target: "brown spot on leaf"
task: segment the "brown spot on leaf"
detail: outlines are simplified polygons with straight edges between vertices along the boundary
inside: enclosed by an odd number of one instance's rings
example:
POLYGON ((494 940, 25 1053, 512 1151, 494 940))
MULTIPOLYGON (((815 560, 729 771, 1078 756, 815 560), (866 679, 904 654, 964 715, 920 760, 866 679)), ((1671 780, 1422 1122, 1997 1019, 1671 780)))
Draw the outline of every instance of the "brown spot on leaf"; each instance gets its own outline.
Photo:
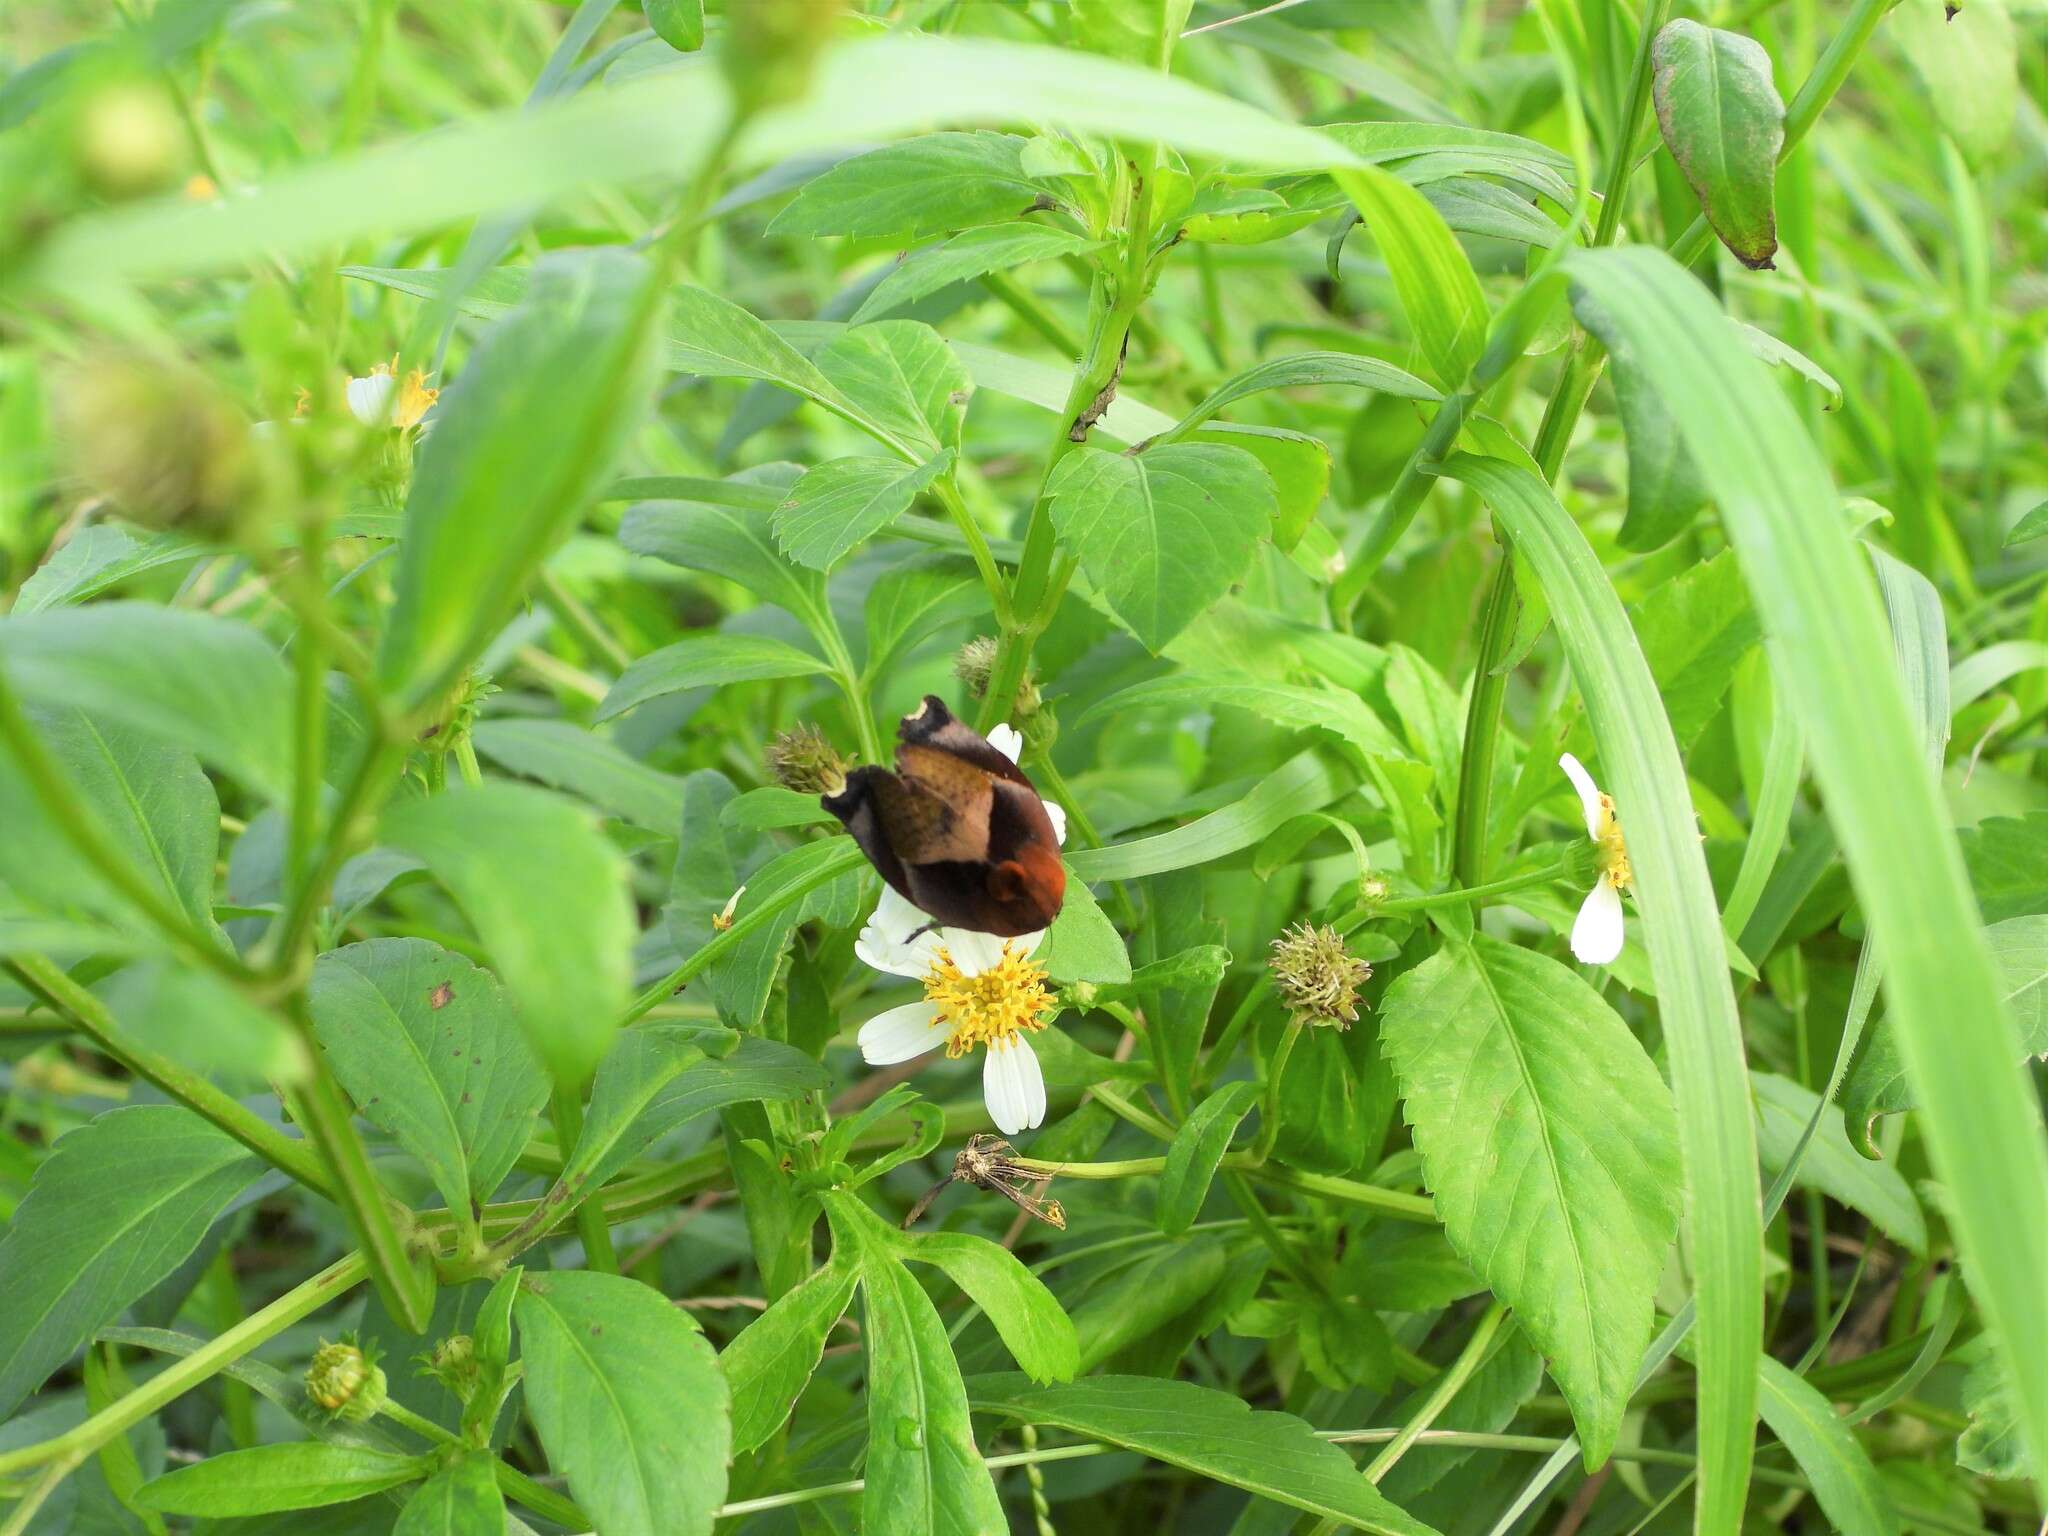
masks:
POLYGON ((454 997, 452 983, 445 980, 431 990, 429 997, 430 1007, 435 1010, 443 1009, 454 997))

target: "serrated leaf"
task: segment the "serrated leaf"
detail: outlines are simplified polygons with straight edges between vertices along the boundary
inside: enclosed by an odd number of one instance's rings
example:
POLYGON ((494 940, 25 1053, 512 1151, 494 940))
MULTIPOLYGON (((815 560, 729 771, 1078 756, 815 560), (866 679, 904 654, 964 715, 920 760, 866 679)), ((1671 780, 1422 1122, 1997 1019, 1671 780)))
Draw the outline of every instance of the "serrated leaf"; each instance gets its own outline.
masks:
POLYGON ((1993 924, 2018 916, 2048 913, 2048 810, 2031 812, 2022 817, 1992 817, 1958 832, 1971 886, 1986 923, 1993 924))
POLYGON ((809 676, 829 670, 825 661, 769 635, 712 632, 693 635, 641 657, 630 664, 602 701, 595 718, 610 719, 648 700, 691 689, 722 686, 729 683, 809 676))
POLYGON ((915 254, 885 275, 853 314, 850 323, 857 326, 906 307, 954 283, 976 278, 991 272, 1006 272, 1030 262, 1090 253, 1103 243, 1059 227, 1024 224, 1000 224, 966 230, 941 245, 915 254))
POLYGON ((1193 1109, 1173 1137, 1160 1180, 1157 1199, 1157 1220, 1161 1231, 1176 1235, 1186 1231, 1199 1213, 1219 1165, 1241 1121, 1259 1100, 1260 1085, 1248 1079, 1222 1085, 1193 1109))
POLYGON ((1733 551, 1726 551, 1686 570, 1651 591, 1633 609, 1634 628, 1665 705, 1674 737, 1683 748, 1699 736, 1718 710, 1741 661, 1759 641, 1762 633, 1733 551))
POLYGON ((566 1477, 571 1494, 605 1536, 708 1536, 725 1496, 730 1434, 727 1388, 711 1346, 685 1311, 640 1282, 606 1273, 557 1271, 525 1276, 516 1302, 527 1403, 551 1466, 566 1477))
POLYGON ((1256 459, 1239 449, 1174 443, 1134 457, 1085 446, 1065 457, 1048 484, 1053 524, 1118 618, 1155 654, 1244 574, 1278 507, 1270 480, 1256 459))
POLYGON ((959 450, 965 405, 974 387, 963 364, 931 326, 909 320, 884 320, 844 330, 816 354, 815 364, 843 399, 853 404, 858 420, 913 464, 959 450))
POLYGON ((308 995, 314 1027, 329 1066, 366 1116, 422 1162, 450 1210, 463 1211, 490 1198, 522 1151, 548 1092, 548 1082, 517 1024, 509 998, 490 973, 424 939, 381 938, 343 947, 318 957, 308 995))
POLYGON ((111 721, 190 752, 269 798, 283 798, 291 780, 291 677, 272 646, 250 626, 194 611, 138 602, 113 602, 0 619, 0 662, 22 699, 111 721))
POLYGON ((1045 189, 1024 175, 1019 159, 1026 140, 1014 135, 988 132, 941 132, 914 138, 847 159, 809 182, 768 227, 771 234, 843 235, 911 240, 1019 216, 1031 208, 1045 189))
POLYGON ((38 1168, 0 1243, 0 1293, 8 1298, 0 1313, 0 1419, 8 1416, 71 1354, 190 1255, 219 1212, 261 1173, 264 1165, 246 1149, 193 1112, 169 1104, 117 1108, 58 1138, 38 1168))
POLYGON ((409 493, 394 582, 396 597, 377 664, 384 687, 414 707, 436 698, 461 676, 516 610, 533 574, 611 470, 611 462, 651 401, 657 309, 649 306, 646 262, 618 248, 599 248, 575 257, 552 257, 536 267, 521 302, 491 329, 437 407, 435 430, 424 439, 409 493))
POLYGON ((1773 83, 1769 53, 1752 39, 1681 17, 1664 25, 1653 42, 1653 93, 1663 140, 1692 187, 1715 233, 1746 266, 1767 269, 1777 248, 1774 196, 1775 169, 1784 140, 1785 107, 1773 83))
POLYGON ((1410 1517, 1380 1494, 1339 1448, 1316 1437, 1308 1424, 1290 1414, 1253 1410, 1237 1396, 1186 1382, 1129 1376, 1100 1376, 1065 1385, 1034 1388, 1017 1374, 975 1377, 971 1395, 975 1408, 1021 1422, 1055 1426, 1108 1442, 1288 1506, 1388 1536, 1434 1536, 1430 1527, 1410 1517))
POLYGON ((316 1508, 359 1499, 420 1479, 433 1469, 433 1459, 315 1440, 234 1450, 173 1470, 138 1488, 134 1498, 139 1507, 163 1513, 215 1517, 239 1517, 316 1508))
POLYGON ((829 571, 858 546, 901 516, 933 481, 950 470, 953 452, 945 450, 910 468, 896 460, 872 457, 832 459, 806 472, 776 509, 773 526, 776 538, 791 559, 814 570, 829 571))
POLYGON ((681 780, 628 754, 602 735, 562 720, 501 719, 480 721, 470 735, 478 752, 499 766, 586 801, 603 812, 665 836, 672 833, 681 809, 681 780))
POLYGON ((526 786, 497 782, 457 789, 397 807, 384 818, 384 841, 422 861, 466 914, 519 1007, 519 1016, 538 1055, 560 1082, 580 1084, 602 1056, 626 1002, 634 931, 625 861, 598 829, 590 812, 559 796, 526 786), (536 867, 548 871, 545 901, 529 900, 529 882, 536 867))
POLYGON ((858 1275, 852 1266, 835 1263, 811 1273, 738 1334, 720 1355, 720 1366, 731 1388, 734 1455, 757 1449, 784 1425, 818 1364, 829 1333, 850 1304, 858 1275))
POLYGON ((1453 1244, 1510 1307, 1544 1354, 1578 1426, 1590 1466, 1603 1462, 1614 1441, 1650 1333, 1654 1290, 1677 1226, 1680 1171, 1670 1093, 1622 1020, 1576 973, 1541 955, 1480 935, 1469 945, 1451 943, 1390 987, 1380 1009, 1381 1044, 1396 1073, 1435 1204, 1453 1244))

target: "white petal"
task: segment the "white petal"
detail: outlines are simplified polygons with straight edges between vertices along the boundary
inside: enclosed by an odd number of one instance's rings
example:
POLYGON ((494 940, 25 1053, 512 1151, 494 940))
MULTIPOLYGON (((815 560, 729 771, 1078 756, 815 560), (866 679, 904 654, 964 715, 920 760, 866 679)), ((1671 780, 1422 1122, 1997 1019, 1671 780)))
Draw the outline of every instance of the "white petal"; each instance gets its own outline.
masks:
POLYGON ((1009 942, 1014 953, 1020 958, 1028 959, 1032 957, 1045 939, 1050 930, 1042 929, 1013 938, 1009 942))
POLYGON ((1570 946, 1575 957, 1583 963, 1598 965, 1609 964, 1621 953, 1624 940, 1624 917, 1622 900, 1618 890, 1604 878, 1596 883, 1585 899, 1574 923, 1570 937, 1570 946))
POLYGON ((1601 793, 1591 776, 1572 753, 1564 753, 1559 760, 1559 764, 1576 789, 1581 800, 1588 835, 1596 839, 1600 836, 1601 820, 1601 793))
POLYGON ((944 928, 937 933, 954 963, 964 976, 976 976, 996 966, 1002 960, 1004 940, 991 934, 962 929, 944 928))
POLYGON ((946 1043, 948 1032, 939 1026, 937 1012, 928 1002, 917 1002, 888 1010, 873 1017, 860 1027, 858 1041, 864 1060, 874 1066, 889 1065, 912 1059, 946 1043))
POLYGON ((1055 833, 1056 842, 1063 846, 1067 836, 1067 816, 1063 807, 1054 802, 1047 800, 1043 804, 1055 833))
POLYGON ((996 1127, 1007 1136, 1042 1125, 1046 1109, 1046 1097, 1042 1073, 1031 1046, 1020 1036, 991 1042, 984 1068, 984 1098, 996 1127))
POLYGON ((932 924, 932 918, 884 883, 876 908, 869 921, 882 934, 899 943, 908 942, 912 935, 932 924))
POLYGON ((929 972, 941 943, 936 931, 921 934, 914 940, 906 942, 877 930, 872 919, 857 938, 855 948, 857 957, 876 971, 922 981, 929 972))
POLYGON ((1023 744, 1021 732, 1007 724, 998 724, 987 733, 987 740, 1014 763, 1019 760, 1023 744))
POLYGON ((396 377, 386 372, 364 377, 351 377, 346 386, 347 401, 353 415, 365 426, 389 426, 393 421, 397 383, 396 377))

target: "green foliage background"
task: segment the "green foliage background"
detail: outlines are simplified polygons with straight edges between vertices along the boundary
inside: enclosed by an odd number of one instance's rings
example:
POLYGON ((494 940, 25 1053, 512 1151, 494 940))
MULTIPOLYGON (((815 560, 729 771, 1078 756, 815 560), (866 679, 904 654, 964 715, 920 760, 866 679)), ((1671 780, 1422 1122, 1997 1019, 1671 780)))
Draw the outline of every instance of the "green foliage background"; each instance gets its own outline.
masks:
POLYGON ((2048 15, 2036 0, 1574 0, 1362 6, 1350 0, 685 0, 268 6, 249 0, 29 0, 0 43, 0 1532, 1228 1532, 2035 1532, 2048 1460, 2048 777, 2048 15), (934 692, 980 729, 1019 727, 1024 770, 1067 814, 1067 903, 1037 954, 1055 1005, 1034 1046, 1050 1111, 1000 1145, 975 1055, 866 1066, 860 1026, 922 993, 855 952, 879 882, 816 798, 822 757, 887 762, 894 719, 934 692), (1626 943, 1605 965, 1573 959, 1576 909, 1612 868, 1557 762, 1587 762, 1627 838, 1626 943))

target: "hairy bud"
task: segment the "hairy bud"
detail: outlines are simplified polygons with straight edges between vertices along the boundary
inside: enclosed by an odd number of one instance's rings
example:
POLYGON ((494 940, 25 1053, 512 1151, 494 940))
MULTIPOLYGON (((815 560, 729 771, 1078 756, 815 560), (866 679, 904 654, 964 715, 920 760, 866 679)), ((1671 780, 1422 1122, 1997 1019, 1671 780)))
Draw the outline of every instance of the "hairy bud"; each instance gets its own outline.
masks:
POLYGON ((847 763, 816 725, 806 723, 774 737, 767 750, 767 765, 774 778, 787 789, 807 795, 837 795, 845 786, 847 763))
POLYGON ((1292 1018, 1307 1025, 1346 1028, 1358 1018, 1359 989, 1372 975, 1371 965, 1347 952, 1343 939, 1334 928, 1301 923, 1285 932, 1271 944, 1270 970, 1277 990, 1292 1018))

